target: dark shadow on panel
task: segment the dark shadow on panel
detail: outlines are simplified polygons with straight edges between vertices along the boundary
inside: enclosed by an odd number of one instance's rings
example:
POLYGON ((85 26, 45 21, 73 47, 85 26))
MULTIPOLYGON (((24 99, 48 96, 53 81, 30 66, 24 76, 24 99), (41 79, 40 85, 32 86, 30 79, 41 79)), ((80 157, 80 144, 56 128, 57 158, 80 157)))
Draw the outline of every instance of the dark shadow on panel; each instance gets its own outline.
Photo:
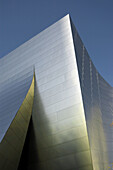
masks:
POLYGON ((32 117, 31 118, 27 134, 25 142, 22 153, 19 165, 18 170, 26 170, 28 169, 27 165, 28 167, 28 162, 32 164, 37 160, 38 162, 38 152, 33 152, 33 156, 32 153, 31 149, 34 149, 35 149, 36 145, 36 141, 34 131, 32 117), (31 148, 31 139, 33 141, 33 145, 32 146, 33 148, 31 148))

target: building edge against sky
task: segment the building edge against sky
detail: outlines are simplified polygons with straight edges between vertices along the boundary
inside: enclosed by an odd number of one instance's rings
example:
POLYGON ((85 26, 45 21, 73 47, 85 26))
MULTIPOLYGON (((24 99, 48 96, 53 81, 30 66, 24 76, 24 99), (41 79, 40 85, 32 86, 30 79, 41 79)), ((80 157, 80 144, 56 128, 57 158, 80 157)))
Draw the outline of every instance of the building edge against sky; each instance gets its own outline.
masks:
MULTIPOLYGON (((11 170, 15 169, 15 156, 13 161, 8 156, 4 158, 3 146, 7 146, 10 152, 12 147, 18 157, 21 151, 22 150, 17 151, 17 149, 12 145, 10 137, 7 137, 6 144, 2 146, 3 141, 8 131, 12 125, 20 107, 24 100, 31 84, 35 69, 34 98, 32 109, 32 114, 30 123, 20 162, 18 169, 24 169, 33 170, 37 169, 42 170, 73 170, 77 169, 84 170, 103 170, 111 166, 113 162, 113 127, 110 126, 113 120, 113 89, 100 75, 93 64, 78 34, 76 29, 71 20, 69 15, 67 15, 57 22, 10 53, 6 56, 0 59, 0 94, 1 98, 0 107, 0 140, 1 138, 0 148, 0 168, 4 169, 8 169, 8 164, 12 165, 11 170)), ((21 133, 24 127, 20 126, 22 123, 20 118, 18 123, 14 124, 20 133, 19 137, 14 130, 10 131, 14 134, 14 141, 21 141, 22 138, 21 133)), ((22 113, 26 115, 26 111, 24 109, 22 113)), ((27 102, 25 105, 27 109, 27 102)))

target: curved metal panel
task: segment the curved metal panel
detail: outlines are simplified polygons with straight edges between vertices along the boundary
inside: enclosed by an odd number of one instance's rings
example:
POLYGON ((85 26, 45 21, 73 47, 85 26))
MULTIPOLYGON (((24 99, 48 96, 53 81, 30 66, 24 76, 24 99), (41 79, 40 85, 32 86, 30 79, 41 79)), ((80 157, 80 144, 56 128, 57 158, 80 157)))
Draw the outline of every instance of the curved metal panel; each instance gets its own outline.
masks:
POLYGON ((34 97, 34 76, 31 85, 27 94, 23 102, 18 111, 14 117, 8 128, 7 133, 6 131, 5 135, 0 144, 0 169, 7 170, 16 170, 18 167, 18 165, 20 158, 24 143, 28 128, 29 122, 31 117, 33 101, 34 97))
POLYGON ((28 91, 32 81, 33 75, 33 67, 29 68, 25 69, 27 70, 22 70, 22 71, 14 75, 14 76, 12 75, 7 78, 7 80, 2 79, 1 81, 0 79, 0 143, 3 138, 6 132, 15 116, 23 101, 28 91))

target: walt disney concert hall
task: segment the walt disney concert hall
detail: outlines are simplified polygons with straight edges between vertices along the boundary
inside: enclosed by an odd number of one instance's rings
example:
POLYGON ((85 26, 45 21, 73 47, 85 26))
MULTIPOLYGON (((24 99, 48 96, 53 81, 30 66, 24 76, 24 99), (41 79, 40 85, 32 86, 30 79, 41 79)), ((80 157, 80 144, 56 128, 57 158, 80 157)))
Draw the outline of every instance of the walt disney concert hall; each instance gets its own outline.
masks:
POLYGON ((113 161, 113 96, 113 89, 102 77, 98 72, 91 60, 85 47, 69 15, 67 15, 37 35, 7 55, 0 59, 0 170, 103 170, 112 169, 113 161))

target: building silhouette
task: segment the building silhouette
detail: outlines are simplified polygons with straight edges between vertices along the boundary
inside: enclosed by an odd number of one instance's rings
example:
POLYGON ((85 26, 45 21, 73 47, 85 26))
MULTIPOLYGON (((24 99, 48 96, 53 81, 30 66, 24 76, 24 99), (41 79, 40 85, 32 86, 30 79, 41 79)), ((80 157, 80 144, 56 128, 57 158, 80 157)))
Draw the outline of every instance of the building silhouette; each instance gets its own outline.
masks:
POLYGON ((31 39, 7 55, 0 59, 0 170, 81 170, 109 170, 113 162, 113 128, 112 124, 113 118, 113 88, 103 79, 94 66, 82 41, 69 15, 66 16, 31 39))

